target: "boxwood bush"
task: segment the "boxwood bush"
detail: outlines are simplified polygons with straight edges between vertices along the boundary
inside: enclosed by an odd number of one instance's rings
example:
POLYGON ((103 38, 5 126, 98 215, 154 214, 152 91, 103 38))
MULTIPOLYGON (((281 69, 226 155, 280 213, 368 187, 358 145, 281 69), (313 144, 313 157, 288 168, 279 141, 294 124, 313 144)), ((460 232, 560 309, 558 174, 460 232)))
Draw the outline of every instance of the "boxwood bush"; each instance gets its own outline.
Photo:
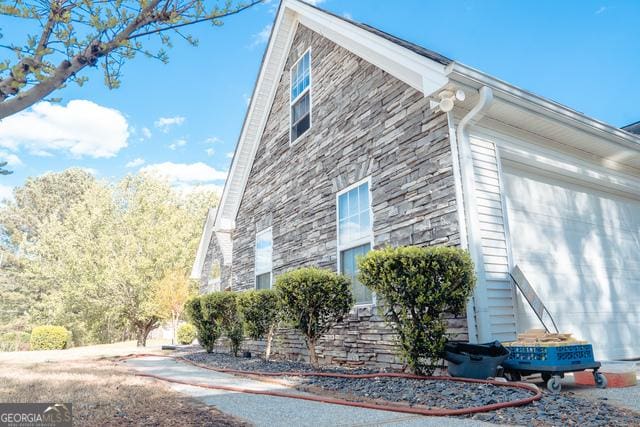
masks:
POLYGON ((230 342, 230 350, 236 356, 243 339, 242 323, 237 308, 237 294, 232 292, 222 291, 220 292, 214 292, 191 299, 187 304, 186 309, 187 315, 197 330, 197 334, 199 342, 209 353, 213 351, 216 341, 222 334, 226 335, 230 342))
POLYGON ((71 341, 71 333, 65 328, 61 326, 47 325, 41 325, 33 328, 30 339, 30 346, 31 350, 53 350, 64 349, 68 347, 71 341))
POLYGON ((262 290, 250 290, 238 294, 238 307, 244 323, 245 333, 253 340, 266 339, 265 355, 265 359, 269 360, 271 352, 271 347, 274 334, 280 317, 278 297, 275 291, 270 289, 262 290))
POLYGON ((196 339, 197 335, 197 330, 195 326, 190 323, 182 323, 178 328, 176 334, 178 343, 184 345, 188 345, 192 343, 196 339))
POLYGON ((328 270, 310 267, 293 270, 279 275, 276 280, 275 287, 281 306, 283 317, 304 335, 309 354, 310 363, 315 367, 319 366, 316 352, 316 344, 320 337, 344 317, 349 311, 353 303, 353 299, 348 278, 328 270))
POLYGON ((446 337, 446 320, 442 318, 445 313, 460 315, 464 313, 467 300, 475 284, 475 278, 473 262, 467 252, 458 248, 444 247, 388 247, 378 250, 372 250, 358 260, 360 282, 373 290, 381 301, 380 309, 385 318, 394 328, 399 336, 402 354, 408 365, 416 374, 432 375, 437 362, 442 355, 446 337))

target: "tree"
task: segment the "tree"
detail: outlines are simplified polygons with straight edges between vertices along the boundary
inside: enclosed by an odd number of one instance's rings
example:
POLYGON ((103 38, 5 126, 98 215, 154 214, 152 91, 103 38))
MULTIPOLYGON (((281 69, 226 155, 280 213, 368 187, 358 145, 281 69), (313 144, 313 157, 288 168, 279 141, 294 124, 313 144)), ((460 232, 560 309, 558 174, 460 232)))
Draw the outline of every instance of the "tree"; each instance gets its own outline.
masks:
POLYGON ((13 173, 13 171, 10 171, 4 168, 9 163, 5 161, 6 162, 0 162, 0 175, 9 175, 13 173))
POLYGON ((12 25, 38 29, 23 42, 0 45, 16 55, 13 61, 8 59, 0 63, 0 119, 20 111, 43 99, 70 81, 82 85, 88 78, 82 74, 85 68, 101 66, 106 86, 116 89, 120 83, 121 69, 124 63, 139 53, 166 62, 168 58, 164 47, 172 47, 171 34, 176 35, 193 45, 197 45, 197 40, 182 31, 185 27, 207 21, 217 26, 222 25, 222 19, 247 9, 263 0, 248 0, 244 3, 237 0, 120 0, 114 1, 90 0, 0 0, 0 13, 16 21, 12 25), (163 48, 151 50, 150 36, 157 36, 163 48))
POLYGON ((272 342, 280 316, 278 297, 275 291, 270 289, 264 289, 262 290, 249 290, 238 294, 238 307, 245 326, 245 330, 250 338, 255 340, 266 339, 265 358, 268 362, 270 358, 272 342))
POLYGON ((371 251, 358 260, 359 276, 361 283, 373 290, 382 300, 380 307, 383 315, 399 335, 402 353, 410 368, 417 374, 431 375, 436 367, 436 363, 442 355, 446 337, 447 322, 442 316, 446 313, 457 315, 463 314, 466 304, 475 284, 475 276, 473 263, 468 253, 462 249, 447 247, 388 247, 371 251))
POLYGON ((293 327, 299 330, 304 336, 309 352, 310 363, 315 367, 319 367, 316 351, 316 345, 321 336, 327 332, 349 312, 353 302, 350 280, 346 277, 327 270, 314 267, 308 267, 290 271, 277 276, 275 287, 280 302, 284 319, 289 321, 293 327))
POLYGON ((163 319, 167 319, 171 321, 172 329, 172 344, 176 343, 176 336, 177 324, 183 314, 186 302, 196 294, 193 282, 190 281, 184 271, 178 270, 172 270, 165 274, 163 278, 157 283, 154 297, 159 309, 160 314, 163 319))

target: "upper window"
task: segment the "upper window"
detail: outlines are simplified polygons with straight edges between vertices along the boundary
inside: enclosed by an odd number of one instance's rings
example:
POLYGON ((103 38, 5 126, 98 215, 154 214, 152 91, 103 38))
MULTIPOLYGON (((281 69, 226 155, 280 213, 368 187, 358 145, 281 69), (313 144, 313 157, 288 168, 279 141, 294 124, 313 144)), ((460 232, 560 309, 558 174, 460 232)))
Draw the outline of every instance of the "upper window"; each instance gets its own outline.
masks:
POLYGON ((311 125, 311 101, 310 97, 311 81, 311 72, 310 70, 311 56, 309 49, 291 68, 291 92, 290 96, 291 106, 291 129, 290 133, 291 143, 297 139, 309 129, 311 125))
POLYGON ((272 229, 269 228, 256 234, 255 257, 255 277, 256 289, 270 289, 272 282, 272 229))
POLYGON ((338 194, 337 212, 338 222, 338 244, 339 266, 340 272, 350 278, 352 282, 352 292, 357 304, 373 303, 373 296, 371 291, 357 280, 357 257, 365 254, 371 249, 372 237, 371 205, 370 200, 369 184, 368 180, 338 194))

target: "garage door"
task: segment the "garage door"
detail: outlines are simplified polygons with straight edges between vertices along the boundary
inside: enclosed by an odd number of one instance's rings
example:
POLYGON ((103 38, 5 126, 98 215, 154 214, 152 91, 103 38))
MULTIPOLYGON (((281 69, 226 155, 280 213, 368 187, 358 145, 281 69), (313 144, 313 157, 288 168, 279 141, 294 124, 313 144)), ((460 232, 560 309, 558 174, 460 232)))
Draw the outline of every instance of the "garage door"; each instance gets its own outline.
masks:
MULTIPOLYGON (((640 202, 566 181, 559 177, 542 176, 505 165, 504 185, 513 258, 520 267, 554 317, 559 328, 593 343, 596 356, 601 360, 640 357, 640 202)), ((519 331, 540 325, 524 301, 519 297, 517 310, 519 331)))

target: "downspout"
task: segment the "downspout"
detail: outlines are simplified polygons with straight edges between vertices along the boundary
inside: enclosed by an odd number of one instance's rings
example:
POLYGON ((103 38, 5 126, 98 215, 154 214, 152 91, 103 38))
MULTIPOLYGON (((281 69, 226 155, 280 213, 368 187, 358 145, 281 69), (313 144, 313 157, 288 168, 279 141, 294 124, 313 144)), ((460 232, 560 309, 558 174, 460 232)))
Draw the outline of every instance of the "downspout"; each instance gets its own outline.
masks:
POLYGON ((490 317, 488 306, 488 297, 486 285, 486 273, 483 258, 483 254, 477 206, 475 196, 475 185, 474 168, 468 129, 479 121, 487 112, 493 101, 493 92, 488 86, 483 86, 479 92, 479 99, 476 105, 462 118, 457 127, 456 133, 460 159, 460 169, 466 218, 468 242, 468 248, 475 265, 477 282, 473 298, 473 309, 475 309, 475 319, 478 341, 485 342, 492 340, 490 317))

